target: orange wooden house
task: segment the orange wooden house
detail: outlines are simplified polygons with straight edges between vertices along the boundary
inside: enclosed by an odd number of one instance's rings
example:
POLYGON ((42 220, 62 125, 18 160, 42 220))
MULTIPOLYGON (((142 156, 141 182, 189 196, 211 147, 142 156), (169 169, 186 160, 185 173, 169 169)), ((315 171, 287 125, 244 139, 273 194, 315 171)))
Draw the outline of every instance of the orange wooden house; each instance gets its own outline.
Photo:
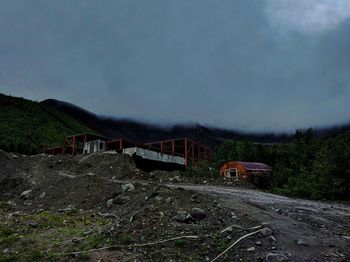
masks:
POLYGON ((267 176, 265 175, 270 175, 272 171, 271 167, 263 163, 251 162, 235 161, 231 161, 226 163, 221 167, 220 171, 220 175, 224 177, 228 177, 231 178, 235 177, 241 179, 239 180, 244 180, 252 182, 256 181, 258 177, 267 176))

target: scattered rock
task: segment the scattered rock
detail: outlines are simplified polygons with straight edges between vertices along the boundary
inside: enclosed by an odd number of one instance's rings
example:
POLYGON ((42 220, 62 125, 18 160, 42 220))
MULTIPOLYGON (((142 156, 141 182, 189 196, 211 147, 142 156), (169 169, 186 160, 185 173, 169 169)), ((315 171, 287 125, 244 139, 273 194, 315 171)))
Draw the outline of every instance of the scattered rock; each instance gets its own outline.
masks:
POLYGON ((237 217, 234 212, 231 212, 232 219, 237 219, 237 217))
POLYGON ((84 236, 87 236, 92 234, 93 232, 93 230, 87 230, 89 231, 85 231, 83 232, 84 236))
POLYGON ((131 191, 134 191, 135 190, 135 186, 133 184, 129 183, 125 184, 124 183, 121 187, 123 193, 131 191))
POLYGON ((307 246, 308 245, 306 241, 303 239, 299 239, 296 241, 297 245, 307 246))
POLYGON ((112 206, 114 200, 113 199, 109 199, 108 201, 107 199, 106 206, 108 207, 112 206))
POLYGON ((71 205, 70 205, 66 208, 57 210, 60 212, 71 212, 75 211, 75 208, 71 205))
POLYGON ((9 213, 8 217, 10 218, 14 217, 18 217, 22 215, 21 214, 20 211, 16 211, 12 213, 9 213))
POLYGON ((73 241, 71 242, 76 244, 80 242, 81 240, 81 239, 77 237, 73 237, 71 241, 73 241))
POLYGON ((30 192, 31 194, 32 190, 25 190, 27 191, 23 191, 20 196, 20 197, 24 199, 28 199, 30 196, 30 192))
POLYGON ((119 195, 113 199, 113 203, 114 203, 118 205, 122 205, 126 203, 132 199, 128 196, 125 196, 119 195))
POLYGON ((178 222, 183 223, 187 223, 193 221, 193 220, 192 216, 187 213, 188 212, 182 211, 178 211, 175 217, 173 218, 178 222))
POLYGON ((198 202, 198 196, 200 195, 196 194, 193 194, 191 197, 190 201, 193 202, 198 202))
POLYGON ((2 252, 3 252, 3 254, 7 255, 11 253, 9 252, 11 252, 9 248, 5 248, 2 252))
POLYGON ((268 253, 265 259, 268 262, 286 262, 290 260, 285 256, 281 254, 275 253, 268 253))
POLYGON ((255 251, 255 247, 251 247, 247 248, 248 253, 249 252, 251 252, 255 251))
POLYGON ((262 242, 261 241, 257 241, 256 244, 258 246, 262 246, 262 242))
POLYGON ((159 202, 163 200, 163 197, 161 196, 155 196, 155 198, 154 199, 159 202))
POLYGON ((172 197, 168 197, 166 200, 166 203, 169 204, 173 203, 173 198, 172 197))
POLYGON ((45 197, 46 193, 44 192, 42 192, 39 197, 41 198, 45 197))
POLYGON ((28 227, 29 226, 33 228, 37 228, 38 227, 38 223, 33 221, 29 221, 28 223, 28 227))
POLYGON ((270 229, 271 228, 265 227, 259 232, 259 236, 261 237, 265 237, 269 236, 274 232, 270 229))
POLYGON ((190 216, 195 219, 197 220, 201 220, 205 218, 207 215, 205 211, 203 209, 199 208, 192 208, 191 213, 190 211, 190 216))
POLYGON ((179 176, 176 176, 173 178, 174 182, 181 182, 181 180, 179 176))

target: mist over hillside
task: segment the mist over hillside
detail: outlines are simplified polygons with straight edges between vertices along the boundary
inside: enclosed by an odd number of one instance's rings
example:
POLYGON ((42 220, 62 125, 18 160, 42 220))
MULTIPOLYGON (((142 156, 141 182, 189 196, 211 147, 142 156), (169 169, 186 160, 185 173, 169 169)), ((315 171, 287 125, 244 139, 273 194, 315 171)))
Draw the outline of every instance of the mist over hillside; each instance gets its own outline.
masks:
MULTIPOLYGON (((9 96, 1 94, 0 98, 1 106, 0 110, 1 138, 1 148, 8 151, 17 151, 23 153, 39 153, 45 145, 50 146, 60 146, 64 136, 85 131, 94 132, 112 138, 123 137, 133 141, 141 143, 166 139, 189 137, 209 146, 215 151, 224 140, 236 140, 270 144, 279 143, 283 143, 292 141, 294 134, 268 133, 252 133, 206 126, 197 124, 158 125, 135 120, 102 116, 97 115, 75 105, 66 102, 53 99, 48 99, 38 103, 27 99, 9 96)), ((329 128, 315 129, 314 133, 316 137, 330 136, 345 132, 350 129, 350 125, 345 125, 329 128)))
POLYGON ((137 142, 146 142, 171 138, 188 137, 195 139, 210 146, 215 148, 224 140, 246 140, 263 143, 277 143, 290 141, 291 136, 287 134, 259 133, 246 133, 238 131, 212 127, 205 126, 200 124, 182 124, 163 126, 130 119, 116 118, 103 116, 99 116, 86 110, 69 103, 53 99, 48 99, 39 103, 47 108, 51 108, 66 114, 100 134, 109 137, 124 137, 137 142))

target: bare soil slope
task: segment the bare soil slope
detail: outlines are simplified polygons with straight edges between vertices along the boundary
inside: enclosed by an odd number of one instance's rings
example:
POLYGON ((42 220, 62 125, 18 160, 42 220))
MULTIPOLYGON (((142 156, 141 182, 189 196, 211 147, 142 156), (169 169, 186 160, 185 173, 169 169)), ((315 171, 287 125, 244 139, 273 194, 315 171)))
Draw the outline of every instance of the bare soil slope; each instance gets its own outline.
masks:
POLYGON ((345 204, 327 203, 298 200, 267 194, 256 190, 235 187, 233 182, 218 186, 217 180, 188 178, 180 172, 171 173, 155 172, 150 174, 140 171, 129 156, 109 153, 75 157, 39 155, 30 157, 10 154, 0 151, 0 261, 65 261, 69 260, 116 261, 212 261, 242 236, 247 236, 222 255, 217 261, 347 261, 350 256, 348 248, 350 239, 349 219, 350 215, 349 206, 345 204))

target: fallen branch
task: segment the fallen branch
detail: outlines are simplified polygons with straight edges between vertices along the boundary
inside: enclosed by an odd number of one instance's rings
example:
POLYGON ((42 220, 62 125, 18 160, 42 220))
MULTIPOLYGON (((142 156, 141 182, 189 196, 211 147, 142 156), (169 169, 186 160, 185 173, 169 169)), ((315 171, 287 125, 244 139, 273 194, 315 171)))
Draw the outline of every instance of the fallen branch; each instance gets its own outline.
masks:
POLYGON ((74 252, 66 253, 54 253, 52 254, 58 256, 67 255, 77 255, 81 254, 94 252, 108 249, 115 248, 125 248, 142 247, 147 246, 156 245, 168 242, 174 241, 180 239, 197 239, 200 237, 198 236, 179 236, 181 237, 177 237, 163 240, 154 242, 138 244, 126 245, 115 245, 103 247, 100 248, 87 250, 74 252))
POLYGON ((235 225, 232 225, 228 227, 221 231, 221 234, 227 231, 233 229, 231 228, 235 228, 249 231, 250 230, 254 230, 259 229, 263 227, 263 225, 261 225, 253 227, 248 228, 244 227, 243 227, 239 225, 233 224, 235 225))
POLYGON ((237 240, 224 251, 221 253, 216 257, 212 260, 210 261, 212 262, 216 261, 218 259, 223 255, 228 252, 228 251, 242 240, 248 237, 256 234, 260 232, 262 229, 255 231, 245 235, 241 237, 237 240))

